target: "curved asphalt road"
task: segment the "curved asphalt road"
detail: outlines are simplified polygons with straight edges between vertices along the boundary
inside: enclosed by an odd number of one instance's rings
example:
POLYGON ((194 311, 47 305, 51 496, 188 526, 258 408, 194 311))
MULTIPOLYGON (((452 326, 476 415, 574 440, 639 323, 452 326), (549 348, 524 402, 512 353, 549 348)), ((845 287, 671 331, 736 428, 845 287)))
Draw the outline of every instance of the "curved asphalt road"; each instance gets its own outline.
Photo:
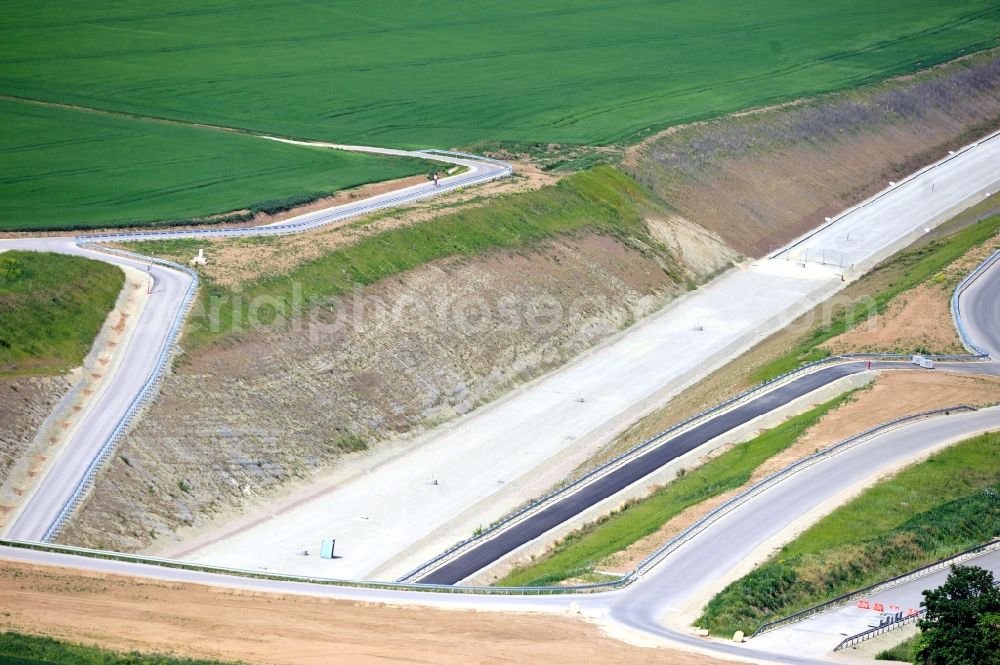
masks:
POLYGON ((799 657, 786 653, 779 656, 755 649, 753 641, 742 645, 707 642, 688 633, 681 627, 671 628, 663 620, 686 610, 695 612, 722 586, 715 581, 731 579, 734 570, 746 569, 746 562, 767 554, 787 538, 788 530, 797 525, 805 526, 819 513, 842 502, 851 489, 865 484, 906 462, 940 447, 1000 427, 1000 406, 971 413, 964 413, 922 421, 891 431, 807 468, 728 513, 670 555, 639 582, 628 587, 622 596, 611 604, 608 618, 613 623, 660 636, 680 645, 707 647, 732 655, 789 663, 824 662, 813 657, 799 657))
POLYGON ((668 627, 663 620, 681 611, 695 609, 719 586, 715 581, 727 579, 756 554, 767 555, 770 546, 780 544, 790 527, 808 524, 818 512, 839 502, 850 489, 868 483, 897 466, 948 443, 965 439, 983 431, 995 430, 1000 424, 1000 407, 917 422, 883 434, 810 466, 746 501, 673 552, 645 576, 622 591, 554 596, 502 596, 357 588, 244 577, 1 547, 0 556, 5 559, 239 589, 363 601, 462 609, 554 613, 576 609, 618 634, 633 632, 657 636, 674 646, 744 659, 800 665, 835 662, 824 657, 770 652, 755 648, 753 642, 742 644, 708 641, 689 634, 682 626, 668 627))
MULTIPOLYGON (((139 323, 123 354, 113 381, 113 389, 105 390, 87 412, 81 425, 66 445, 58 460, 24 498, 8 523, 6 533, 8 537, 27 540, 41 540, 63 506, 70 498, 87 467, 97 455, 136 395, 149 378, 164 346, 171 323, 179 309, 192 278, 187 274, 154 264, 149 268, 156 285, 140 315, 139 323)), ((0 249, 18 249, 71 254, 146 271, 149 264, 136 260, 81 248, 70 238, 41 238, 0 241, 0 249)))
POLYGON ((967 331, 975 343, 988 352, 994 361, 1000 361, 1000 282, 998 278, 1000 258, 996 262, 967 287, 961 297, 960 306, 967 331))

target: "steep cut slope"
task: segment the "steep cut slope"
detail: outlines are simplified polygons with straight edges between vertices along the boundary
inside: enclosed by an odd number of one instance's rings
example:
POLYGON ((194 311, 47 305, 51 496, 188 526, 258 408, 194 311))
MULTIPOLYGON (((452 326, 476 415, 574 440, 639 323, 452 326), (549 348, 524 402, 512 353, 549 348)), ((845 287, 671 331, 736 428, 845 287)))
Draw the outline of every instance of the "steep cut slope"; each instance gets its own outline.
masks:
MULTIPOLYGON (((277 303, 300 301, 305 315, 272 327, 232 329, 201 337, 165 384, 155 407, 124 443, 87 502, 60 538, 68 542, 124 549, 144 548, 159 536, 161 545, 181 526, 207 527, 209 517, 229 518, 315 474, 333 469, 338 459, 376 445, 382 447, 467 412, 560 365, 718 271, 736 256, 715 237, 689 225, 658 222, 661 212, 651 198, 621 173, 606 168, 574 176, 553 187, 501 198, 491 204, 369 237, 255 282, 228 286, 209 282, 202 325, 209 319, 215 298, 242 296, 241 306, 220 318, 232 326, 277 303)), ((209 257, 228 255, 218 243, 209 250, 209 257)))
POLYGON ((669 130, 629 150, 624 163, 626 170, 666 201, 680 218, 690 220, 718 235, 730 245, 747 255, 760 256, 824 222, 824 218, 855 204, 896 180, 946 155, 948 150, 972 141, 1000 126, 1000 51, 995 50, 922 73, 853 92, 830 95, 794 105, 734 116, 669 130))

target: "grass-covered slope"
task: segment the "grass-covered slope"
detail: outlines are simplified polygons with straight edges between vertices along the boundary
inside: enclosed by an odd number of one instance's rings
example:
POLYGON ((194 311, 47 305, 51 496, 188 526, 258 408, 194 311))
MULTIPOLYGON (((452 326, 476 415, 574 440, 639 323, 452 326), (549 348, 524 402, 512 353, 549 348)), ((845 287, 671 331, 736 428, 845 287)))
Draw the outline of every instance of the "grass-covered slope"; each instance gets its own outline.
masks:
MULTIPOLYGON (((264 313, 270 323, 276 310, 290 317, 301 314, 301 309, 351 291, 356 286, 365 286, 444 257, 469 255, 498 250, 517 250, 557 236, 589 230, 619 236, 646 236, 641 214, 657 206, 647 192, 627 175, 611 167, 601 166, 569 177, 554 185, 534 191, 503 196, 491 200, 489 205, 470 208, 410 226, 390 230, 333 251, 277 276, 242 285, 238 307, 232 307, 233 293, 206 280, 202 290, 202 308, 193 316, 189 341, 202 342, 239 330, 234 320, 248 322, 247 307, 255 298, 267 297, 272 304, 264 313), (212 299, 227 304, 213 307, 212 299)), ((192 254, 203 242, 180 240, 129 243, 129 248, 152 255, 181 258, 192 254)), ((253 245, 283 240, 265 238, 225 242, 252 251, 253 245)))
POLYGON ((0 376, 18 374, 53 374, 78 365, 82 362, 109 312, 112 308, 124 283, 122 270, 108 264, 83 258, 58 254, 17 251, 0 252, 0 376))
POLYGON ((114 226, 164 220, 179 220, 247 208, 257 202, 290 196, 319 195, 362 184, 420 173, 432 168, 422 161, 289 145, 228 132, 0 100, 0 206, 0 230, 20 230, 114 226))
POLYGON ((45 637, 34 636, 13 632, 0 633, 0 664, 5 665, 223 665, 222 661, 189 659, 159 654, 119 653, 93 646, 72 643, 45 637))
POLYGON ((963 442, 903 471, 872 487, 813 526, 754 571, 730 585, 710 601, 698 623, 719 635, 731 635, 736 629, 750 633, 761 624, 975 546, 1000 535, 1000 459, 997 455, 1000 433, 991 433, 963 442))
POLYGON ((988 0, 933 1, 845 0, 835 3, 806 3, 784 0, 735 3, 725 0, 621 0, 609 3, 582 3, 575 0, 543 0, 496 3, 479 0, 442 6, 394 0, 377 3, 259 3, 181 0, 166 8, 135 0, 111 4, 88 1, 59 6, 30 0, 9 6, 0 18, 0 93, 295 135, 383 145, 463 145, 482 140, 581 143, 603 143, 681 122, 841 88, 927 66, 995 43, 1000 23, 1000 8, 988 0))
POLYGON ((790 446, 824 415, 849 399, 853 393, 847 393, 788 420, 747 442, 738 445, 662 487, 648 498, 630 502, 612 514, 573 533, 561 541, 549 552, 528 564, 514 569, 496 584, 500 586, 541 586, 554 584, 572 577, 587 576, 592 572, 594 565, 607 556, 623 550, 636 541, 655 532, 664 524, 685 509, 745 484, 755 469, 766 460, 790 446))

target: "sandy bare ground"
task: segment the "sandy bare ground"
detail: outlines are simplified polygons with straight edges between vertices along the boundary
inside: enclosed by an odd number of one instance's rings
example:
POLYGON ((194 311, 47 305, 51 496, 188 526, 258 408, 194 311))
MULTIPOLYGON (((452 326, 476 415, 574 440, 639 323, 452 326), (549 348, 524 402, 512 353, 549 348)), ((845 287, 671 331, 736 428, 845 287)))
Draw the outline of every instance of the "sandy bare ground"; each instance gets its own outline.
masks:
POLYGON ((951 297, 957 283, 977 265, 1000 247, 1000 235, 972 250, 950 264, 939 274, 894 298, 885 312, 822 345, 834 354, 880 351, 945 353, 965 353, 964 348, 956 331, 950 308, 951 297))
POLYGON ((309 665, 342 662, 354 665, 383 664, 391 662, 449 664, 490 663, 600 664, 605 663, 704 665, 721 662, 708 657, 669 650, 629 646, 601 634, 596 626, 569 617, 416 609, 290 596, 257 594, 193 585, 182 585, 0 561, 0 625, 5 629, 45 635, 117 649, 175 653, 182 656, 236 660, 253 663, 309 665))
POLYGON ((823 348, 829 349, 833 355, 862 352, 887 351, 909 352, 918 351, 942 353, 964 353, 963 348, 951 317, 949 306, 950 292, 937 285, 922 284, 892 300, 886 312, 824 344, 823 348))
POLYGON ((1000 402, 1000 378, 987 376, 977 377, 938 372, 897 371, 883 373, 871 387, 859 391, 851 401, 827 414, 793 445, 763 463, 743 486, 689 508, 667 522, 656 532, 638 541, 622 552, 611 556, 597 566, 601 571, 628 572, 659 546, 715 508, 760 480, 817 451, 886 421, 938 408, 965 404, 981 406, 1000 402))

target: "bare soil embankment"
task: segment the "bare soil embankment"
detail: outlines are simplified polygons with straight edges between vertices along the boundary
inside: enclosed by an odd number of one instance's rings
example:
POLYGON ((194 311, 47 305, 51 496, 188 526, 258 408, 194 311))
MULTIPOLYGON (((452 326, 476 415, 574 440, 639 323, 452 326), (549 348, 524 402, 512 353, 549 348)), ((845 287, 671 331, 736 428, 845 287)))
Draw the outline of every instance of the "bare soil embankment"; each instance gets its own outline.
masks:
POLYGON ((0 379, 0 485, 4 482, 11 468, 27 448, 34 438, 37 431, 52 410, 71 386, 69 378, 62 376, 54 377, 15 377, 0 379))
POLYGON ((948 150, 972 141, 1000 126, 1000 52, 995 50, 914 75, 853 92, 835 94, 759 112, 742 114, 668 130, 627 151, 624 169, 655 192, 675 210, 677 215, 710 230, 745 255, 761 256, 823 223, 826 218, 860 201, 896 180, 946 155, 948 150))
POLYGON ((244 592, 188 584, 184 585, 0 561, 0 625, 3 629, 50 636, 124 651, 135 650, 272 665, 323 665, 333 662, 372 665, 394 662, 441 664, 492 663, 611 664, 625 661, 638 665, 668 662, 677 665, 711 665, 722 661, 678 651, 630 646, 602 635, 596 626, 568 617, 437 610, 244 592))
POLYGON ((896 297, 890 304, 886 312, 874 317, 869 321, 830 340, 822 346, 833 355, 872 352, 925 353, 934 354, 967 353, 957 332, 950 308, 951 298, 957 284, 977 266, 1000 247, 1000 235, 990 241, 972 250, 924 283, 896 297))
POLYGON ((521 252, 488 252, 476 257, 442 259, 369 286, 330 309, 313 310, 298 330, 249 334, 191 351, 164 384, 155 407, 126 440, 99 480, 86 504, 60 536, 64 542, 129 550, 170 545, 179 529, 201 533, 332 468, 341 456, 397 441, 459 416, 562 364, 685 291, 688 283, 712 274, 735 255, 701 229, 674 224, 655 232, 663 239, 657 247, 593 232, 553 239, 521 252))

